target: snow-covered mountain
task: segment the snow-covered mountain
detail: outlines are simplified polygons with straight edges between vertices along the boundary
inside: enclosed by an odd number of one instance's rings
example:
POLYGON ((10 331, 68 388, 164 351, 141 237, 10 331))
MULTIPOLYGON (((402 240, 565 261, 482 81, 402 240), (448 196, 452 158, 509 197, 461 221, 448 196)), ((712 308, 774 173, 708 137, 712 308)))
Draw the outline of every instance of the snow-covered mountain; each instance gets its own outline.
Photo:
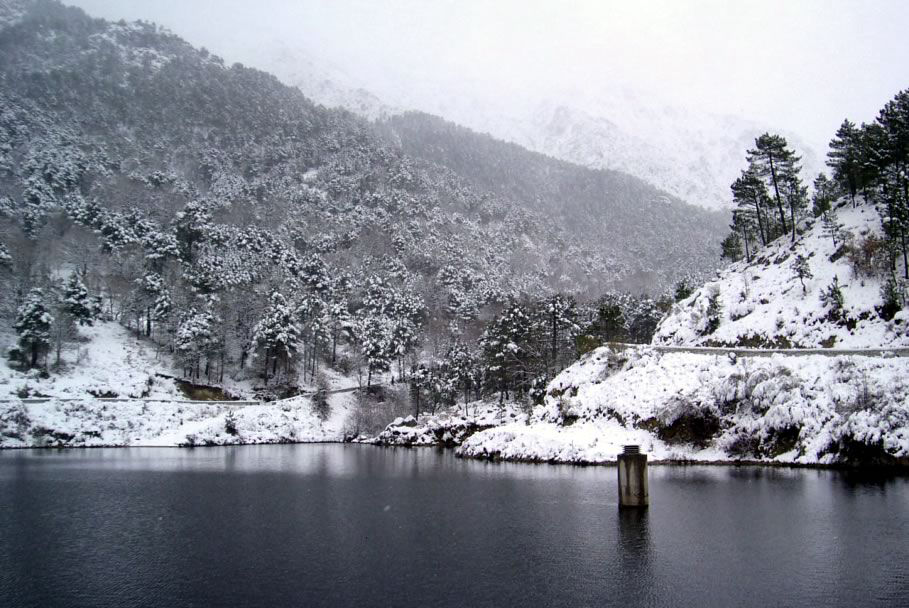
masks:
MULTIPOLYGON (((423 111, 549 156, 594 168, 616 170, 631 174, 692 204, 712 209, 729 208, 729 186, 745 166, 745 151, 761 133, 778 129, 739 117, 714 114, 661 100, 658 95, 636 91, 618 84, 598 90, 580 89, 543 93, 544 87, 512 92, 506 96, 492 94, 483 84, 464 82, 455 95, 448 94, 446 85, 425 78, 398 83, 392 75, 368 84, 326 60, 302 51, 285 48, 261 56, 258 64, 327 107, 341 107, 375 120, 410 110, 423 111)), ((823 160, 813 148, 793 133, 783 133, 802 157, 806 182, 823 168, 823 160)))

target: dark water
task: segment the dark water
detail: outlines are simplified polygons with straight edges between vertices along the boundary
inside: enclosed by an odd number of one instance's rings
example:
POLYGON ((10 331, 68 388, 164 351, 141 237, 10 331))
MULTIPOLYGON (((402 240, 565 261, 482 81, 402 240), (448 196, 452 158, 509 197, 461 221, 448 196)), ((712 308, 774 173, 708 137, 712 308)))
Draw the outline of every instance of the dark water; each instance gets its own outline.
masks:
POLYGON ((617 510, 615 469, 466 462, 432 450, 386 450, 364 446, 300 445, 195 449, 133 449, 0 452, 0 606, 735 606, 909 606, 909 478, 858 481, 838 472, 749 468, 650 467, 652 507, 644 514, 617 510))

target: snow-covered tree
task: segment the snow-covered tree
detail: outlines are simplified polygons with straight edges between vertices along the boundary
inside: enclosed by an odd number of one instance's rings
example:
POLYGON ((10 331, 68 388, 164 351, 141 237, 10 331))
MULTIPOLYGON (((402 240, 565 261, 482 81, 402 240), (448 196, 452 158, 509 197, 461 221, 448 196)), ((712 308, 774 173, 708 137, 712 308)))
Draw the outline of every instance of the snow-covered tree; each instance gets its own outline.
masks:
POLYGON ((794 258, 792 264, 792 269, 798 278, 803 289, 803 294, 807 293, 807 289, 804 280, 813 278, 813 276, 808 259, 801 253, 797 253, 794 258))
POLYGON ((836 182, 831 180, 823 173, 819 173, 814 182, 814 191, 812 201, 812 212, 815 217, 822 216, 832 211, 832 206, 836 199, 838 194, 836 182))
POLYGON ((218 341, 217 327, 218 321, 210 311, 191 308, 182 318, 176 329, 175 338, 175 348, 179 357, 183 363, 184 374, 198 379, 202 375, 201 364, 202 359, 206 358, 206 372, 210 367, 211 354, 215 349, 218 341))
POLYGON ((27 353, 27 362, 30 367, 36 367, 40 356, 46 352, 51 342, 51 328, 54 318, 50 312, 46 302, 44 292, 38 288, 33 288, 27 295, 24 301, 17 311, 14 327, 18 335, 18 341, 19 347, 23 353, 27 353))
POLYGON ((543 300, 540 305, 543 325, 548 336, 547 365, 551 365, 553 374, 565 359, 559 356, 563 352, 573 352, 573 342, 579 331, 579 327, 577 323, 577 304, 573 297, 560 294, 556 294, 543 300))
POLYGON ((469 402, 469 394, 472 387, 475 375, 474 372, 477 365, 476 359, 464 343, 458 341, 451 345, 445 357, 444 366, 453 386, 461 390, 464 398, 465 414, 467 416, 467 406, 469 402))
POLYGON ((62 310, 70 316, 74 322, 82 326, 91 326, 101 313, 101 304, 99 298, 90 296, 81 276, 77 273, 72 273, 66 282, 61 297, 62 310))
POLYGON ((830 285, 823 290, 820 295, 820 299, 822 304, 829 309, 828 312, 830 319, 834 321, 843 321, 845 314, 845 301, 839 283, 838 276, 834 276, 834 278, 830 285))
POLYGON ((394 326, 392 321, 387 317, 376 315, 366 314, 360 316, 357 320, 355 330, 356 338, 367 365, 367 387, 371 386, 371 382, 375 373, 388 371, 394 359, 395 353, 393 347, 393 336, 394 326))
POLYGON ((795 240, 795 225, 787 226, 784 207, 788 203, 792 219, 801 201, 802 190, 798 178, 800 158, 790 149, 786 139, 778 135, 766 133, 756 138, 754 148, 748 150, 747 154, 750 170, 767 181, 778 211, 782 235, 787 233, 790 227, 795 240))
POLYGON ((834 138, 830 141, 827 164, 833 171, 833 178, 838 182, 845 192, 849 193, 854 208, 856 204, 855 198, 860 186, 861 172, 861 133, 854 123, 846 119, 837 131, 834 138))
POLYGON ((270 297, 268 308, 254 330, 255 339, 263 351, 264 379, 267 384, 269 378, 268 369, 271 363, 272 376, 276 375, 279 364, 283 365, 285 371, 289 371, 290 362, 297 351, 301 331, 296 319, 297 315, 284 296, 278 291, 273 291, 270 297))

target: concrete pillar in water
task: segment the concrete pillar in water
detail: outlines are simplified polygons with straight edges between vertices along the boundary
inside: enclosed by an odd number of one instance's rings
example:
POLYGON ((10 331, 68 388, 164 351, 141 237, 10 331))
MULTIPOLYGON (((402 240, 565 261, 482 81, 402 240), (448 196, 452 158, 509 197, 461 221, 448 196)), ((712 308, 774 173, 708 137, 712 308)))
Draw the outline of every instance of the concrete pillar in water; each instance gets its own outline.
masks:
POLYGON ((647 454, 641 454, 638 445, 626 445, 622 454, 618 455, 618 463, 619 507, 648 507, 649 501, 647 467, 647 454))

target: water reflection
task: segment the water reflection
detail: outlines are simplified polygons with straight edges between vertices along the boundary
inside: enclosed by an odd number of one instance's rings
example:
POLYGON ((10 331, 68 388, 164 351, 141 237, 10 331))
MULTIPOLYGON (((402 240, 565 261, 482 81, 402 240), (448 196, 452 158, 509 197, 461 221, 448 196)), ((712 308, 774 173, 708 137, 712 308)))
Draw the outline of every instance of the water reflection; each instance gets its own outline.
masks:
POLYGON ((909 605, 909 479, 897 478, 866 482, 839 472, 735 467, 650 467, 650 509, 618 509, 615 468, 504 464, 458 460, 448 452, 335 445, 291 445, 217 448, 0 452, 0 605, 144 605, 240 605, 617 605, 909 605))

